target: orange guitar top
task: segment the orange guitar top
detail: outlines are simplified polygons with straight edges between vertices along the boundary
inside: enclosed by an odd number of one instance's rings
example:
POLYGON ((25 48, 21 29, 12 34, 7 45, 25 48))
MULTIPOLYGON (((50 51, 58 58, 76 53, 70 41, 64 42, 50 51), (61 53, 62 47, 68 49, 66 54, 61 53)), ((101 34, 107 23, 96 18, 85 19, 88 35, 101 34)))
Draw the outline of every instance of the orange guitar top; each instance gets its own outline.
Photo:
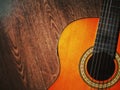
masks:
POLYGON ((84 63, 84 60, 89 60, 90 54, 92 54, 92 48, 89 52, 88 48, 89 49, 94 46, 96 36, 98 25, 99 19, 97 18, 88 18, 84 19, 81 19, 73 22, 66 27, 63 32, 60 38, 58 45, 58 51, 60 62, 60 73, 57 79, 49 89, 50 90, 98 90, 98 88, 101 88, 103 90, 120 90, 120 79, 119 81, 120 68, 119 64, 120 58, 120 38, 119 36, 118 41, 116 53, 117 54, 114 62, 115 64, 115 69, 113 75, 108 79, 104 81, 98 82, 100 81, 91 80, 87 72, 86 71, 86 63, 84 63), (87 55, 83 57, 83 63, 84 65, 81 64, 81 67, 80 65, 83 55, 87 55), (86 77, 84 77, 84 72, 86 75, 86 77), (83 72, 80 71, 82 71, 82 67, 83 68, 83 72), (88 49, 88 53, 86 53, 87 51, 88 49), (88 83, 91 82, 91 84, 88 83), (88 54, 88 58, 87 56, 88 54), (82 74, 83 73, 83 76, 82 74))

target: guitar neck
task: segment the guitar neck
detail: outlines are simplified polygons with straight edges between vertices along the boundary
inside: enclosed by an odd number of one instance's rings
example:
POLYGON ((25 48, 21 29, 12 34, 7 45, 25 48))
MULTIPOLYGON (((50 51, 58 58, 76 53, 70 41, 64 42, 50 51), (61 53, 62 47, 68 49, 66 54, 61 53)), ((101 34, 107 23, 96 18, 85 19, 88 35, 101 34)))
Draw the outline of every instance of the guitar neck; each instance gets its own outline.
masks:
POLYGON ((100 19, 99 23, 98 30, 95 42, 94 50, 93 52, 107 52, 109 55, 114 56, 115 56, 116 48, 118 40, 119 31, 120 19, 120 0, 103 0, 103 3, 101 12, 100 19))

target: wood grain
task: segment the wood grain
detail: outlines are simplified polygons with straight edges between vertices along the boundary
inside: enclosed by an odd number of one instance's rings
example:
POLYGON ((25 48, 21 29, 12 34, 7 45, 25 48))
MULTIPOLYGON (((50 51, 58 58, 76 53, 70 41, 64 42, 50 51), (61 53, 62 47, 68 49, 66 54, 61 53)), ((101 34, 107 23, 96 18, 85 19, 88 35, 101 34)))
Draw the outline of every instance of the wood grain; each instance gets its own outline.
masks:
POLYGON ((12 5, 11 10, 6 16, 2 17, 0 17, 0 90, 47 90, 51 84, 55 81, 59 73, 60 65, 59 66, 59 61, 57 53, 57 44, 61 33, 66 26, 71 22, 78 19, 88 17, 99 17, 100 7, 101 0, 12 0, 14 1, 10 4, 12 5))

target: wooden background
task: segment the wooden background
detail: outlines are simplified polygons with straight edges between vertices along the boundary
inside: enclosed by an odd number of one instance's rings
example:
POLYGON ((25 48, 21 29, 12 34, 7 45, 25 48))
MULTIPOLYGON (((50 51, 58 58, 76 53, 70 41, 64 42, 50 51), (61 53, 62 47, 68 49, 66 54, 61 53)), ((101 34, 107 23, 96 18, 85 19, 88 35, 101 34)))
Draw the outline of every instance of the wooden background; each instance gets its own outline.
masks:
POLYGON ((64 28, 71 22, 78 19, 88 17, 99 17, 100 12, 101 0, 14 0, 10 3, 11 5, 10 11, 7 12, 4 16, 0 17, 0 90, 47 90, 51 84, 55 81, 59 72, 59 61, 57 53, 57 46, 60 35, 64 28))

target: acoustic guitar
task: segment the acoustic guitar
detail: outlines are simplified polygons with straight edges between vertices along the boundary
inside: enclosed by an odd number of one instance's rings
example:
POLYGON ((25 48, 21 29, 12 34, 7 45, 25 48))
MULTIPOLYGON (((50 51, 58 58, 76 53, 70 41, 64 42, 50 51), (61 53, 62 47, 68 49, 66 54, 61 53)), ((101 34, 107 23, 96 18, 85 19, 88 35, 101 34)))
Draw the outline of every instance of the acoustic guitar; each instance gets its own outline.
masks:
POLYGON ((120 21, 120 0, 103 0, 100 18, 86 18, 78 20, 75 21, 71 23, 66 27, 61 35, 58 45, 58 52, 60 60, 60 73, 57 79, 49 89, 50 90, 120 90, 120 39, 119 31, 120 21))

